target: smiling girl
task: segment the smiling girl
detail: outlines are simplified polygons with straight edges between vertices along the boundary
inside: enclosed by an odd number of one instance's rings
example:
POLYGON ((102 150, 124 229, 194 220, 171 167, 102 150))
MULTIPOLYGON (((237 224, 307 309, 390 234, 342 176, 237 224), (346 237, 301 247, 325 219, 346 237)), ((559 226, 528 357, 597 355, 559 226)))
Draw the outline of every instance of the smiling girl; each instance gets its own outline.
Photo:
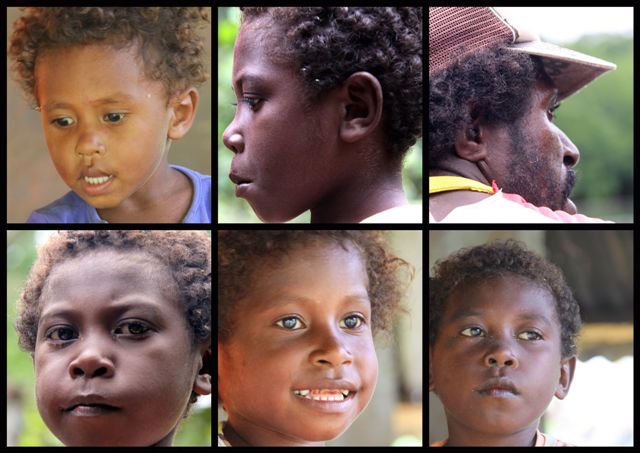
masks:
POLYGON ((223 142, 234 154, 229 176, 236 189, 236 196, 246 199, 258 217, 265 222, 286 222, 310 209, 312 223, 350 223, 369 222, 392 223, 421 223, 421 206, 409 206, 402 184, 402 162, 410 147, 422 133, 422 8, 400 8, 306 7, 302 8, 242 8, 242 24, 235 44, 232 82, 237 100, 236 115, 223 134, 223 142))
POLYGON ((370 402, 376 384, 378 364, 373 342, 374 333, 390 328, 391 317, 401 301, 397 270, 408 263, 390 254, 379 231, 220 231, 219 236, 218 359, 218 398, 228 415, 228 420, 219 436, 219 444, 274 446, 320 445, 344 432, 370 402))

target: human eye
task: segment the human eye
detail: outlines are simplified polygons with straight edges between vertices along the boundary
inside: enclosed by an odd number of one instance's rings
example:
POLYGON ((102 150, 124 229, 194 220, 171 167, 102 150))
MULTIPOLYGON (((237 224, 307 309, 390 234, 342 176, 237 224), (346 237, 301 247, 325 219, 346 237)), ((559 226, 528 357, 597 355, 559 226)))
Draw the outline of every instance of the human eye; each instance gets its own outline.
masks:
POLYGON ((75 124, 75 120, 74 120, 70 117, 60 117, 52 120, 51 123, 52 124, 60 128, 65 128, 69 127, 74 124, 75 124))
POLYGON ((114 334, 118 335, 122 335, 134 337, 139 337, 143 336, 151 331, 150 326, 143 322, 138 320, 128 320, 120 323, 116 329, 114 330, 114 334))
POLYGON ((109 123, 119 123, 123 121, 126 118, 127 114, 123 112, 112 112, 108 113, 103 116, 103 120, 109 123))
POLYGON ((562 104, 558 103, 555 103, 554 105, 547 110, 547 115, 550 121, 554 121, 557 117, 557 115, 555 112, 560 106, 562 104))
POLYGON ((57 344, 62 344, 78 338, 78 333, 71 326, 57 325, 59 326, 54 326, 48 329, 45 334, 45 338, 57 344))
POLYGON ((518 335, 518 339, 529 341, 536 341, 541 340, 543 339, 542 335, 535 331, 531 330, 527 331, 523 331, 518 335))
POLYGON ((360 329, 366 322, 365 318, 361 315, 357 314, 350 314, 341 320, 339 324, 340 327, 352 330, 360 329))
MULTIPOLYGON (((239 100, 239 102, 248 105, 250 110, 256 112, 259 108, 263 100, 263 99, 255 96, 251 96, 243 95, 239 100)), ((232 105, 237 106, 238 104, 236 103, 232 103, 232 105)))
POLYGON ((461 331, 460 334, 464 336, 471 337, 476 337, 485 336, 485 333, 481 328, 477 327, 470 327, 461 331))
POLYGON ((280 327, 286 330, 298 330, 306 327, 300 318, 296 316, 288 316, 279 320, 275 324, 280 327))

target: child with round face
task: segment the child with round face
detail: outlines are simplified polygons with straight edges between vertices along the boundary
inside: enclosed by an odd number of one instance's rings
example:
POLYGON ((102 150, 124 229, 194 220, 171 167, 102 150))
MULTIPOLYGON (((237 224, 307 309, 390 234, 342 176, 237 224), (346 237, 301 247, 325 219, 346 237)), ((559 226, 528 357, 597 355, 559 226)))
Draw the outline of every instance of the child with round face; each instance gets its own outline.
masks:
POLYGON ((190 129, 195 117, 199 96, 195 86, 206 80, 203 40, 197 30, 209 20, 206 8, 63 8, 27 8, 26 14, 15 23, 9 52, 15 77, 41 116, 44 134, 53 165, 72 192, 31 214, 28 223, 205 223, 211 220, 211 177, 180 166, 168 165, 168 153, 172 141, 182 138, 190 129))
POLYGON ((219 232, 218 363, 218 399, 229 416, 219 437, 219 445, 300 446, 321 445, 343 433, 369 403, 376 385, 378 364, 373 342, 374 333, 389 328, 390 318, 399 302, 400 296, 396 269, 408 263, 389 254, 380 232, 370 231, 223 231, 219 232))
POLYGON ((20 313, 16 324, 21 347, 32 354, 35 371, 37 407, 45 423, 54 435, 67 446, 170 446, 177 427, 199 395, 211 394, 211 285, 210 238, 205 232, 169 231, 103 231, 64 231, 53 235, 40 251, 21 297, 20 313))
POLYGON ((285 222, 310 209, 312 223, 405 222, 421 222, 421 207, 409 206, 402 185, 402 161, 409 148, 421 134, 422 110, 422 8, 399 8, 307 7, 301 8, 242 8, 242 24, 235 44, 232 81, 237 101, 235 116, 223 134, 223 142, 234 154, 229 176, 236 188, 236 196, 247 200, 258 217, 265 222, 285 222))
POLYGON ((576 339, 581 323, 578 305, 558 268, 522 247, 518 242, 506 241, 465 249, 437 264, 429 286, 429 390, 435 392, 445 408, 449 437, 435 446, 547 446, 563 444, 538 431, 539 420, 554 396, 562 400, 568 393, 576 365, 576 339))

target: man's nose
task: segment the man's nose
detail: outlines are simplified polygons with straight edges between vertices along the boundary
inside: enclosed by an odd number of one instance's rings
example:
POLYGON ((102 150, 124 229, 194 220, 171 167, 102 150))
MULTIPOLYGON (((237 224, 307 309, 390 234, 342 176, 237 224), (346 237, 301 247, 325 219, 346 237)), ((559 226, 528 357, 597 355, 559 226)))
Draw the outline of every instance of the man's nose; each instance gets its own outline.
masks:
POLYGON ((564 150, 563 157, 563 161, 566 166, 570 168, 574 167, 578 164, 580 157, 580 153, 578 149, 574 143, 568 138, 565 133, 561 131, 561 142, 564 150))

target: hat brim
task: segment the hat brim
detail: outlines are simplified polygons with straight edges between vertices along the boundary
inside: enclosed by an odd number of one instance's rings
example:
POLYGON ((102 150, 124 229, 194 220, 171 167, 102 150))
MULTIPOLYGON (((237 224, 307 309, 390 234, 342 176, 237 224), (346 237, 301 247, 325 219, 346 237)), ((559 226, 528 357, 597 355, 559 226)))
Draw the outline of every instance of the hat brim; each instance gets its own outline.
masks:
POLYGON ((554 82, 558 91, 558 99, 562 100, 576 93, 601 75, 611 70, 616 69, 616 65, 601 59, 578 52, 552 44, 540 41, 531 41, 527 42, 516 43, 506 46, 512 51, 524 53, 541 58, 546 73, 554 82))

